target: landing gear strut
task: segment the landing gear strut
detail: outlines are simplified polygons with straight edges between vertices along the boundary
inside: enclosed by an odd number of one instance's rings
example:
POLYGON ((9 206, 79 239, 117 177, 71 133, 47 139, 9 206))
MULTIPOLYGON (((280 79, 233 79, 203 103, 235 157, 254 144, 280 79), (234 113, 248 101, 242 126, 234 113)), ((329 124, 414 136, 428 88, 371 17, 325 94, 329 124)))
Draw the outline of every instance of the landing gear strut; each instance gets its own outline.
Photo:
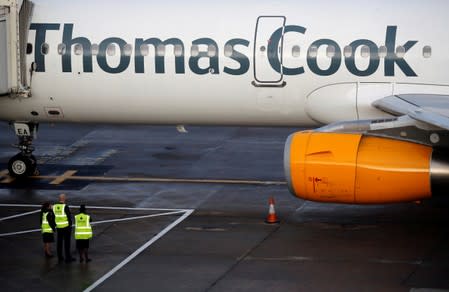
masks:
POLYGON ((38 124, 34 123, 14 123, 15 132, 19 139, 19 144, 16 146, 19 148, 20 152, 9 160, 8 166, 9 174, 14 177, 23 178, 38 174, 37 167, 37 163, 36 159, 32 154, 34 147, 32 146, 32 142, 35 137, 37 132, 38 124))

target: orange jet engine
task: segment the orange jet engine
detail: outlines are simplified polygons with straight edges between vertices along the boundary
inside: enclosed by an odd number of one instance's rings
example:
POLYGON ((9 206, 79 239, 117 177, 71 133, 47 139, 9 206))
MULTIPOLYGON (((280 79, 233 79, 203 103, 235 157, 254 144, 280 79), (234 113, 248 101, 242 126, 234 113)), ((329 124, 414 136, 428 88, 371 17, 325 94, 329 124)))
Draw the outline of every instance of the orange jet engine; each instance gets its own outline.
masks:
POLYGON ((313 201, 342 203, 371 204, 392 203, 419 200, 428 198, 440 191, 448 190, 447 186, 449 179, 449 164, 443 153, 428 146, 400 140, 356 134, 350 134, 315 132, 299 132, 290 135, 285 145, 284 164, 289 189, 296 196, 300 198, 313 201))

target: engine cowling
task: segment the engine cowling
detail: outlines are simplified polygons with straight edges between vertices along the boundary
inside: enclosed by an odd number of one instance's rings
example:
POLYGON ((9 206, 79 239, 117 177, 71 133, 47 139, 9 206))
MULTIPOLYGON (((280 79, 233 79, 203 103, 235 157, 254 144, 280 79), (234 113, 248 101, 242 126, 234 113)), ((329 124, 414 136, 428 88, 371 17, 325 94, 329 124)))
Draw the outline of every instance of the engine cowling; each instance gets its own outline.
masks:
POLYGON ((425 199, 447 190, 449 179, 449 164, 443 152, 438 151, 429 146, 393 139, 355 134, 328 133, 318 132, 300 132, 290 135, 286 142, 284 154, 284 166, 290 191, 297 197, 312 201, 365 204, 404 202, 425 199))

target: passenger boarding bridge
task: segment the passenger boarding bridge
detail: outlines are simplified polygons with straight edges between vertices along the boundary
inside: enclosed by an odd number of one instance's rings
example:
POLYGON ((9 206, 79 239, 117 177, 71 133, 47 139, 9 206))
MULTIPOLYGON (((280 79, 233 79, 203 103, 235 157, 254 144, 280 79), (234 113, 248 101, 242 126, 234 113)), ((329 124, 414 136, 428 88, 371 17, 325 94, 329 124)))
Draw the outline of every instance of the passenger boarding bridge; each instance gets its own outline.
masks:
POLYGON ((33 7, 33 2, 26 0, 0 0, 0 96, 21 97, 30 97, 30 78, 31 68, 27 68, 25 55, 26 51, 28 35, 28 30, 30 23, 33 7))

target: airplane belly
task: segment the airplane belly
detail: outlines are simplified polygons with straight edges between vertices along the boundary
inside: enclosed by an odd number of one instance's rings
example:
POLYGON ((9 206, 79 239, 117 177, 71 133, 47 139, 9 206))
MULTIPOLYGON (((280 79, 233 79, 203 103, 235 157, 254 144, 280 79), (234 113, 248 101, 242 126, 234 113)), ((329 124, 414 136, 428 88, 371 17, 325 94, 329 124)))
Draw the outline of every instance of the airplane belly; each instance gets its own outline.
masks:
POLYGON ((18 120, 105 123, 184 124, 219 125, 269 125, 273 126, 296 125, 317 125, 305 114, 300 92, 295 92, 295 98, 290 98, 291 94, 280 90, 252 87, 248 78, 235 80, 211 79, 205 78, 199 82, 187 82, 182 76, 131 78, 124 84, 119 76, 115 75, 103 79, 93 78, 88 74, 76 74, 76 76, 69 76, 53 81, 42 76, 36 75, 33 88, 35 92, 31 98, 18 100, 10 99, 0 99, 0 116, 5 120, 18 120), (76 84, 70 79, 76 78, 76 84))

